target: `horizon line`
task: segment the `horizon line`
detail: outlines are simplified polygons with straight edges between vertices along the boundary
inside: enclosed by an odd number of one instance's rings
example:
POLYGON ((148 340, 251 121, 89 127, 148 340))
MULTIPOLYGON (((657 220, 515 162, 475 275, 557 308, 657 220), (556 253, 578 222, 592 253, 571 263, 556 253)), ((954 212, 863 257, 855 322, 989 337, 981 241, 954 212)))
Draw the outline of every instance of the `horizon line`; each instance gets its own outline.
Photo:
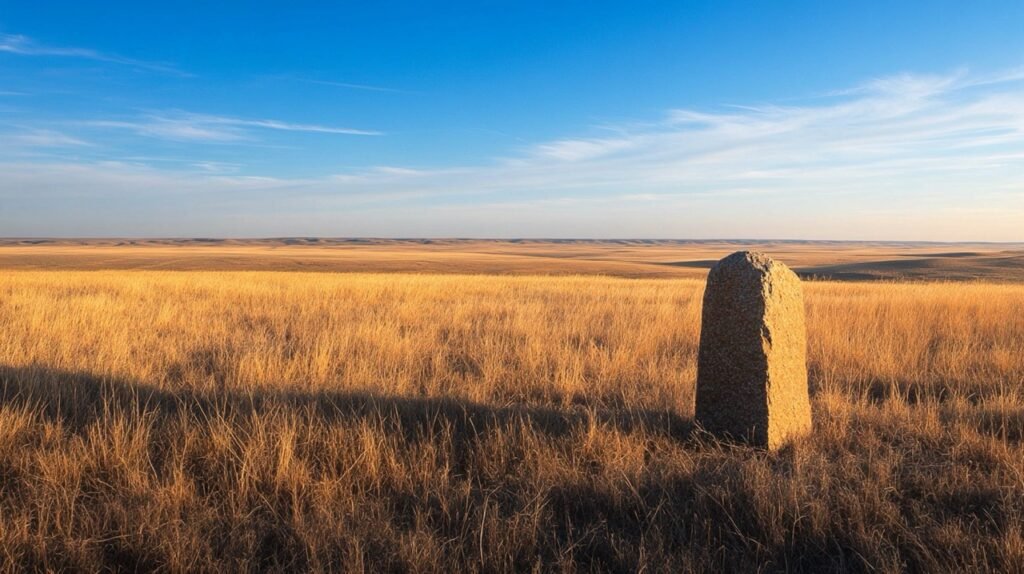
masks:
POLYGON ((805 239, 763 238, 708 238, 596 237, 504 237, 434 236, 309 236, 305 235, 285 236, 222 236, 218 237, 204 236, 57 236, 0 236, 0 243, 33 241, 42 242, 77 241, 178 241, 211 242, 241 241, 245 242, 298 240, 305 241, 394 241, 416 242, 435 241, 470 242, 589 242, 653 242, 676 243, 834 243, 925 244, 948 245, 982 244, 987 245, 1024 245, 1024 239, 1012 241, 882 239, 805 239))

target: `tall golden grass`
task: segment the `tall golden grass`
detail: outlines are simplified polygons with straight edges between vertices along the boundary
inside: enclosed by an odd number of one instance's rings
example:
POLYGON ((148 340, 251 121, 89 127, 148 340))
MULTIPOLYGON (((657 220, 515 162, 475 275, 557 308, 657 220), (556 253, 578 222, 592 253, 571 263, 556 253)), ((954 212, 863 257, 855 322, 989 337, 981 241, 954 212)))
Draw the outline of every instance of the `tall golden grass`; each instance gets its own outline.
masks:
POLYGON ((876 571, 930 570, 1021 571, 1024 567, 1024 286, 971 283, 805 283, 815 433, 779 455, 716 442, 691 425, 702 282, 693 280, 244 272, 14 272, 0 274, 0 564, 9 571, 74 569, 438 571, 671 571, 741 570, 876 571))

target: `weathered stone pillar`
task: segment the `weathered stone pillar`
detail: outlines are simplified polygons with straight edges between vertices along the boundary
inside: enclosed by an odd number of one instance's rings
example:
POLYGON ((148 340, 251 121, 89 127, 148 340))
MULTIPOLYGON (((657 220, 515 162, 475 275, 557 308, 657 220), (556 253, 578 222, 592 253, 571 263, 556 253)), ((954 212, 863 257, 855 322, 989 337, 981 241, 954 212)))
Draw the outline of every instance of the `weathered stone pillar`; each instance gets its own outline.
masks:
POLYGON ((799 278, 788 267, 762 254, 744 251, 734 253, 718 262, 709 272, 703 302, 696 394, 696 419, 708 432, 774 450, 811 430, 811 419, 806 362, 806 338, 803 297, 799 278))

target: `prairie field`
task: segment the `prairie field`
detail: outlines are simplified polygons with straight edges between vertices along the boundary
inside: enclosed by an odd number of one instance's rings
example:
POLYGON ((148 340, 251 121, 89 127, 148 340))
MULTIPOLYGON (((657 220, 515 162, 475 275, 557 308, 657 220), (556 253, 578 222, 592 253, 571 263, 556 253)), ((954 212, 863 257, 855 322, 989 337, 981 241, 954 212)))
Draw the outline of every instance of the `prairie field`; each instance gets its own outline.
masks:
POLYGON ((975 282, 805 282, 814 434, 777 453, 716 441, 691 423, 703 280, 576 276, 105 270, 7 270, 0 273, 0 565, 5 570, 91 570, 538 571, 1021 571, 1024 563, 1024 285, 975 282))
POLYGON ((843 242, 839 241, 558 240, 386 239, 280 238, 276 239, 0 239, 0 269, 51 270, 169 270, 371 272, 506 275, 604 275, 635 278, 702 278, 717 260, 739 249, 761 250, 785 262, 803 277, 849 281, 874 280, 980 280, 998 282, 1024 282, 1024 243, 843 242))

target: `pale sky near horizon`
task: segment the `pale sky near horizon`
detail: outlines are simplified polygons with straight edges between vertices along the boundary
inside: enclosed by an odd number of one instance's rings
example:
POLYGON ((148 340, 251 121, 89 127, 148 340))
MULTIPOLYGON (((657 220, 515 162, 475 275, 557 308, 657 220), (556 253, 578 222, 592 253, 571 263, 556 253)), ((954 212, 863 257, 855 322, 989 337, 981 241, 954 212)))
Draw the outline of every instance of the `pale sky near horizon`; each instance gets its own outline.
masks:
POLYGON ((0 0, 0 237, 267 237, 294 236, 368 237, 734 238, 974 241, 1024 241, 1024 2, 473 2, 289 3, 215 3, 48 2, 44 5, 0 0))

